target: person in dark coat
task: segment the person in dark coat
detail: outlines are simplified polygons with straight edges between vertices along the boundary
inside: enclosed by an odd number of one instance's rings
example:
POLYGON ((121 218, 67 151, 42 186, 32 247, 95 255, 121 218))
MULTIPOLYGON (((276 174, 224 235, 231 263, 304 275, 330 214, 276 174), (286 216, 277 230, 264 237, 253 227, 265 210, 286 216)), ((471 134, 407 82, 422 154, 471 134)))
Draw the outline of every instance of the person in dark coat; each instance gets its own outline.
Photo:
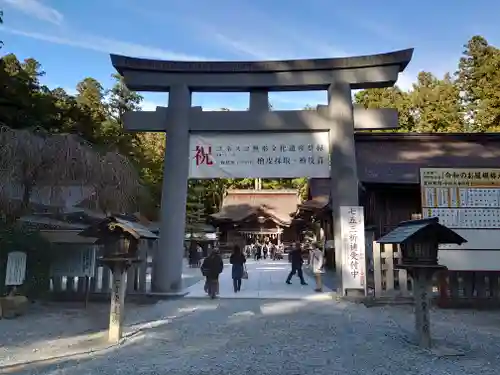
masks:
POLYGON ((192 243, 191 241, 189 248, 188 253, 189 251, 189 263, 190 267, 195 267, 197 260, 196 246, 193 241, 192 243))
POLYGON ((302 285, 307 285, 304 279, 303 274, 302 266, 304 261, 303 262, 302 252, 299 243, 295 243, 292 250, 289 254, 290 264, 291 262, 291 270, 286 280, 286 284, 291 284, 291 279, 296 273, 299 278, 302 285))
POLYGON ((206 277, 205 287, 205 291, 208 292, 208 286, 211 282, 216 288, 216 294, 218 294, 219 288, 219 275, 223 272, 224 266, 222 258, 219 253, 215 248, 206 259, 205 258, 201 267, 202 274, 206 277))
POLYGON ((236 293, 241 290, 242 279, 245 271, 245 267, 246 259, 239 246, 235 245, 229 261, 232 266, 232 276, 234 292, 236 293))
POLYGON ((262 256, 262 247, 260 243, 256 243, 255 247, 255 251, 254 258, 256 261, 260 260, 262 256))

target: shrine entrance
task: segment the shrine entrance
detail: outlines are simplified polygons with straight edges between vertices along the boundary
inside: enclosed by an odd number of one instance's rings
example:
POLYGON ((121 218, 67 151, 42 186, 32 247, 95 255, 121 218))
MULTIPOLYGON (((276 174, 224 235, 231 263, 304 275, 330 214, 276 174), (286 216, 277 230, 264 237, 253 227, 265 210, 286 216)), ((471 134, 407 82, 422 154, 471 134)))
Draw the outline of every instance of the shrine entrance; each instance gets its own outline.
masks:
MULTIPOLYGON (((359 205, 358 184, 354 138, 354 130, 397 128, 398 110, 353 108, 350 90, 392 86, 411 60, 413 49, 383 54, 345 58, 248 62, 184 62, 151 60, 111 55, 112 64, 123 77, 128 88, 137 91, 169 92, 168 107, 157 107, 155 111, 128 112, 124 117, 125 129, 131 131, 154 131, 167 133, 162 194, 159 251, 154 261, 153 286, 155 292, 172 292, 182 288, 181 278, 188 178, 284 178, 300 176, 315 178, 327 177, 331 179, 330 194, 333 209, 335 249, 343 249, 340 207, 355 207, 359 205), (268 93, 274 91, 301 91, 328 90, 328 104, 312 110, 269 111, 268 93), (250 92, 249 111, 204 112, 201 107, 192 107, 191 98, 193 92, 250 92)), ((337 271, 342 270, 342 250, 336 257, 337 271)), ((342 288, 342 272, 338 272, 338 285, 342 288)))

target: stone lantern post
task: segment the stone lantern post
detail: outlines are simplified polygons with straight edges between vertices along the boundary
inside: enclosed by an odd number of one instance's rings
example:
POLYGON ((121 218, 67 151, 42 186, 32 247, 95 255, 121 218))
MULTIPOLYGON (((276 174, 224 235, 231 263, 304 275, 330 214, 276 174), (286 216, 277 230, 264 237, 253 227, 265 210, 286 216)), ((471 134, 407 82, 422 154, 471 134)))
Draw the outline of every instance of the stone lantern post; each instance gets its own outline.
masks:
POLYGON ((128 269, 132 266, 142 261, 139 255, 139 241, 142 239, 156 239, 159 237, 140 224, 115 217, 108 217, 100 222, 87 228, 79 234, 80 236, 96 238, 96 244, 102 245, 102 256, 98 258, 99 263, 108 267, 112 272, 112 282, 111 297, 110 316, 108 336, 109 341, 114 343, 119 342, 122 337, 123 324, 124 318, 124 308, 126 285, 126 274, 128 269))
POLYGON ((439 218, 430 218, 426 219, 414 220, 402 222, 395 229, 376 241, 382 244, 398 244, 401 249, 402 257, 399 264, 394 268, 405 269, 413 280, 413 293, 415 305, 415 323, 418 345, 428 350, 431 346, 431 339, 429 309, 430 301, 429 294, 434 274, 439 271, 446 270, 446 266, 438 264, 438 252, 440 244, 461 244, 467 242, 465 239, 452 230, 439 223, 439 218))

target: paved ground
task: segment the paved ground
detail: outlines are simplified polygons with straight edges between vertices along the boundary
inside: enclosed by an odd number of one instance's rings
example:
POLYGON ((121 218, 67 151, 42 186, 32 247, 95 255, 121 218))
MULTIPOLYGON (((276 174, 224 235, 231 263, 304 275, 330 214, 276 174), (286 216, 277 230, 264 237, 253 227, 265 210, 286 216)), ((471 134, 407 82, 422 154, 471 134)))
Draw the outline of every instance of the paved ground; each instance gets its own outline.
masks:
MULTIPOLYGON (((286 261, 271 261, 265 260, 257 261, 249 260, 246 267, 249 275, 248 280, 243 280, 241 293, 234 293, 231 275, 231 266, 227 264, 224 271, 219 278, 221 298, 241 298, 284 299, 320 299, 333 291, 328 288, 324 287, 324 293, 320 294, 313 292, 315 285, 313 279, 308 274, 304 273, 304 278, 309 285, 304 286, 300 285, 299 279, 295 276, 292 280, 292 286, 285 283, 286 278, 290 270, 290 264, 286 261)), ((204 290, 204 281, 200 281, 186 290, 189 292, 188 297, 206 297, 204 290)))
MULTIPOLYGON (((462 351, 465 355, 461 357, 440 358, 433 354, 420 350, 412 344, 413 316, 410 307, 367 308, 363 306, 329 300, 304 299, 298 292, 295 299, 224 298, 216 300, 193 298, 165 301, 149 306, 127 306, 126 327, 126 338, 120 346, 108 347, 104 344, 107 310, 106 304, 90 306, 88 310, 56 307, 34 308, 30 314, 15 320, 0 320, 0 374, 34 374, 55 375, 118 374, 122 375, 151 374, 188 375, 193 374, 285 374, 290 375, 315 374, 393 374, 430 375, 451 374, 455 375, 472 374, 496 375, 500 373, 500 319, 498 313, 439 310, 432 313, 432 331, 438 347, 447 347, 462 351)), ((266 280, 264 274, 283 271, 257 270, 262 264, 250 269, 250 278, 266 280)), ((296 281, 290 288, 301 289, 296 281)))
MULTIPOLYGON (((187 288, 199 282, 203 278, 199 268, 195 268, 189 267, 187 259, 184 259, 183 262, 182 283, 184 288, 187 288)), ((151 284, 152 280, 151 275, 152 270, 149 270, 146 279, 146 290, 151 292, 151 284)))

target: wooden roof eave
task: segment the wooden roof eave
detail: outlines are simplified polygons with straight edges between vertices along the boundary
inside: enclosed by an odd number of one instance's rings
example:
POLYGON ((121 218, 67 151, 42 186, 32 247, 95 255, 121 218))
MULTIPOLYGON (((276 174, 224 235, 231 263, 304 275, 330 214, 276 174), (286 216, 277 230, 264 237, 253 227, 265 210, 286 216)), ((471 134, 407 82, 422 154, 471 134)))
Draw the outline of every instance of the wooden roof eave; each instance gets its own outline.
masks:
POLYGON ((317 206, 305 204, 307 201, 302 204, 298 206, 297 214, 298 213, 302 211, 309 212, 315 215, 321 214, 325 212, 331 211, 330 207, 329 202, 326 203, 322 206, 317 206))
POLYGON ((272 211, 262 207, 259 209, 266 215, 270 217, 276 224, 283 226, 290 226, 293 219, 291 215, 289 221, 285 221, 281 219, 272 212, 272 211))
POLYGON ((291 224, 292 218, 290 218, 290 221, 285 221, 281 219, 277 216, 271 211, 263 207, 259 207, 258 209, 253 210, 246 215, 245 217, 236 219, 228 217, 222 217, 218 218, 210 215, 211 220, 218 223, 222 223, 241 222, 247 219, 253 215, 258 215, 259 211, 273 220, 277 224, 283 226, 290 226, 291 224))

